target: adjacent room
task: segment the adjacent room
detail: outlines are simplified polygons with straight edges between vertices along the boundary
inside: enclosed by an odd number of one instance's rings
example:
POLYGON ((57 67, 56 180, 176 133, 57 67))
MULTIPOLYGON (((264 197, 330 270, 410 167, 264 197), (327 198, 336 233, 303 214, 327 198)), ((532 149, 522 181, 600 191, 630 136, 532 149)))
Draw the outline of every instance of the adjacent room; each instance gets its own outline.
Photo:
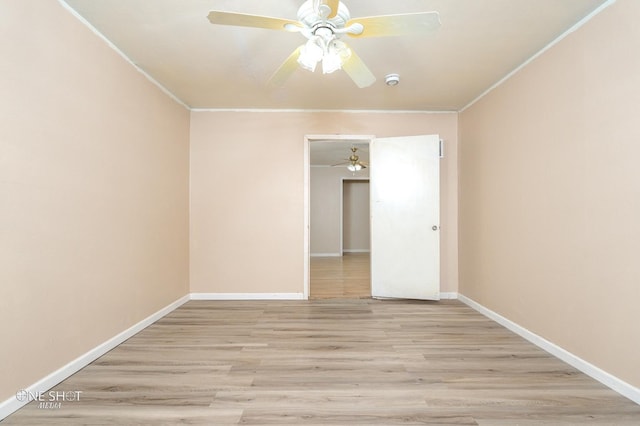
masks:
POLYGON ((311 140, 309 147, 309 246, 310 256, 309 279, 309 298, 337 298, 342 297, 367 298, 372 296, 371 288, 370 263, 371 244, 370 215, 369 141, 351 138, 334 140, 311 140), (343 157, 336 158, 336 152, 343 157))
POLYGON ((0 424, 461 424, 465 425, 558 424, 636 425, 640 423, 640 279, 640 171, 640 130, 634 115, 640 100, 640 2, 633 0, 369 0, 245 1, 207 0, 3 0, 0 11, 0 424))

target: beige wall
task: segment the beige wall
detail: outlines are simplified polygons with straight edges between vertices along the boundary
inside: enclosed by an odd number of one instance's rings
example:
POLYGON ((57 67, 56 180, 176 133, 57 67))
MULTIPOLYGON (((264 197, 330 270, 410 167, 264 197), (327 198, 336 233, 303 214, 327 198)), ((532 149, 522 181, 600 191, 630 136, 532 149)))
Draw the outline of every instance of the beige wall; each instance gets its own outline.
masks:
POLYGON ((0 260, 0 402, 14 396, 17 391, 30 385, 165 306, 188 293, 188 111, 172 101, 55 1, 3 0, 0 23, 0 260))
POLYGON ((304 136, 322 134, 372 134, 380 137, 439 133, 447 145, 447 157, 443 160, 441 169, 442 193, 441 199, 442 221, 442 291, 457 291, 457 113, 430 114, 418 113, 264 112, 194 111, 191 115, 191 228, 190 275, 192 292, 228 293, 302 293, 304 260, 304 136))
POLYGON ((640 335, 638 302, 640 298, 640 175, 637 168, 640 155, 640 128, 637 117, 640 100, 640 26, 636 23, 640 12, 640 1, 620 0, 563 40, 480 101, 460 115, 460 292, 582 358, 635 386, 640 386, 640 335))
MULTIPOLYGON (((341 237, 340 226, 341 214, 340 201, 342 183, 344 178, 353 178, 353 173, 342 167, 310 167, 310 251, 312 255, 340 255, 341 237)), ((368 176, 368 169, 358 172, 360 176, 368 176)))

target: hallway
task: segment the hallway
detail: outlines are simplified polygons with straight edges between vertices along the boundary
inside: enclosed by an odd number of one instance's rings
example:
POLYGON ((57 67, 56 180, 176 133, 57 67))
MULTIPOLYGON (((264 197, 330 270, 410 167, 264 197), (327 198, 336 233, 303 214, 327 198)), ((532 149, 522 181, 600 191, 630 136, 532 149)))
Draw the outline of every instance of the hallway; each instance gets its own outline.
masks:
POLYGON ((310 299, 345 298, 371 298, 370 272, 370 253, 347 253, 340 257, 311 257, 310 268, 310 299))

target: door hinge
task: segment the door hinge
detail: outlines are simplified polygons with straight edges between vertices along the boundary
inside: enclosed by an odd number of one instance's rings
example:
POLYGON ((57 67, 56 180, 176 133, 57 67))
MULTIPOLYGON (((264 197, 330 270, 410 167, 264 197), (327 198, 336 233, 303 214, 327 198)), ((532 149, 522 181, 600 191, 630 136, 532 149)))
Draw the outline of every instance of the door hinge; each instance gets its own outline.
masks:
POLYGON ((441 138, 439 141, 439 158, 444 158, 444 142, 441 138))

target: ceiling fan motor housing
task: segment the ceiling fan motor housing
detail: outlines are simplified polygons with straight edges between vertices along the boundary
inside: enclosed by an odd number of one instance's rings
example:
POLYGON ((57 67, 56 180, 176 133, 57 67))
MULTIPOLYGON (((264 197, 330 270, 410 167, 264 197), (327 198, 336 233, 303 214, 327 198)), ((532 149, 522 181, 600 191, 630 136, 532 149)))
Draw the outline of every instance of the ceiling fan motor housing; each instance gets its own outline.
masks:
POLYGON ((299 21, 309 28, 313 29, 320 26, 327 26, 327 23, 334 28, 343 28, 350 19, 350 14, 346 6, 341 1, 339 4, 337 14, 333 17, 329 19, 325 19, 314 7, 314 0, 306 0, 299 9, 297 16, 299 21))

